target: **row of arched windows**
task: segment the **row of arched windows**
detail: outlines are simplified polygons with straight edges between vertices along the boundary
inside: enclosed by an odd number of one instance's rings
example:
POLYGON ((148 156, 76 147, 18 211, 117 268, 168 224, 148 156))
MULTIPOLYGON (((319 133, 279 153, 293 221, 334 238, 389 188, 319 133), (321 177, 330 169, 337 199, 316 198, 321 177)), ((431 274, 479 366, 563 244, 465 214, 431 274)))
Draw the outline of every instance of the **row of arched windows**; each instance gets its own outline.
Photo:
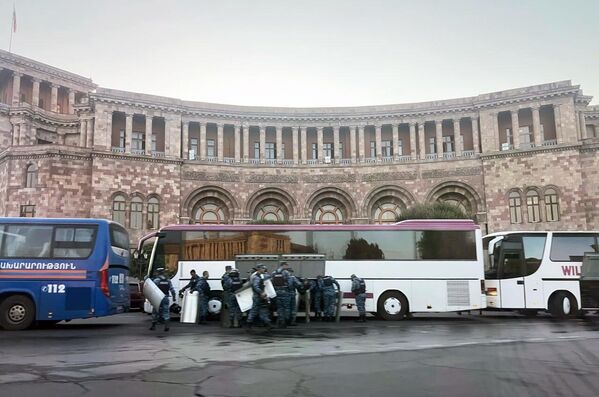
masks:
POLYGON ((559 221, 560 217, 558 192, 555 188, 549 187, 542 192, 542 196, 537 189, 530 188, 524 193, 519 190, 513 190, 509 192, 508 199, 511 224, 524 223, 522 207, 524 202, 526 206, 525 212, 528 223, 537 223, 543 221, 542 217, 547 222, 554 222, 559 221))
POLYGON ((131 229, 156 229, 160 227, 160 203, 158 198, 154 196, 148 198, 146 203, 140 196, 133 196, 128 203, 127 198, 124 194, 118 194, 113 197, 112 208, 112 219, 116 222, 131 229), (146 221, 146 225, 144 228, 144 216, 146 221), (146 210, 144 213, 144 207, 146 210))

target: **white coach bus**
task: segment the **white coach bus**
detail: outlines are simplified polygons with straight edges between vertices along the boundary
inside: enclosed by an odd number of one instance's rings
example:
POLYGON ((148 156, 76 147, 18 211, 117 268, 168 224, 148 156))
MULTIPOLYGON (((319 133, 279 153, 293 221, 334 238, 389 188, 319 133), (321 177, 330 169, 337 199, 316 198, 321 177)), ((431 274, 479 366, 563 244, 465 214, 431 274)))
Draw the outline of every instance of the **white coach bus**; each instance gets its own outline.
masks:
POLYGON ((365 279, 367 286, 366 310, 388 320, 399 320, 409 313, 420 312, 441 312, 485 309, 484 266, 481 229, 471 220, 408 220, 396 224, 378 225, 285 225, 280 224, 220 225, 197 224, 168 226, 141 239, 138 250, 152 250, 146 275, 151 276, 157 267, 165 267, 171 276, 174 287, 178 290, 188 282, 190 270, 194 269, 200 276, 204 270, 210 272, 209 281, 216 300, 222 294, 221 277, 227 265, 238 268, 243 276, 256 262, 263 262, 271 273, 282 259, 289 262, 298 277, 313 278, 319 275, 329 275, 337 279, 343 292, 343 308, 354 310, 350 276, 354 274, 365 279))
POLYGON ((516 310, 535 315, 538 310, 548 310, 553 316, 562 318, 576 315, 585 305, 585 297, 581 292, 580 279, 584 254, 599 252, 599 232, 519 232, 496 233, 485 236, 483 240, 486 261, 485 268, 487 304, 488 308, 516 310))

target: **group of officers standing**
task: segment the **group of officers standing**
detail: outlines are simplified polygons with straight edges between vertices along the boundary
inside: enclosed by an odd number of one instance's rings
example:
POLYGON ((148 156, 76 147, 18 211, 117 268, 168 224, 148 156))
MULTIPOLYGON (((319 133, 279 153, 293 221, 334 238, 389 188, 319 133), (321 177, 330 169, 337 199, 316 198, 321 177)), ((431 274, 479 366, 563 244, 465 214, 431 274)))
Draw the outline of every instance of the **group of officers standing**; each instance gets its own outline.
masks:
MULTIPOLYGON (((252 328, 258 318, 269 331, 272 327, 270 317, 271 302, 265 289, 265 281, 270 279, 276 293, 274 300, 276 306, 277 318, 276 324, 278 328, 285 328, 289 326, 296 326, 297 293, 303 294, 309 290, 314 306, 315 316, 318 321, 334 321, 336 310, 336 301, 340 287, 338 282, 331 276, 319 276, 315 279, 301 279, 295 276, 293 271, 286 262, 281 262, 276 270, 269 275, 265 264, 256 264, 248 280, 253 293, 252 307, 249 311, 245 322, 248 329, 252 328)), ((221 280, 223 290, 223 305, 227 305, 230 328, 237 328, 242 326, 243 314, 240 309, 235 293, 244 285, 245 280, 240 277, 239 271, 227 265, 221 280)), ((198 308, 198 324, 207 324, 208 308, 208 303, 210 299, 209 273, 205 270, 200 278, 194 269, 190 271, 190 282, 179 291, 180 298, 186 290, 197 291, 199 295, 198 308)), ((172 293, 173 301, 177 301, 175 291, 170 281, 164 274, 164 269, 156 269, 157 275, 153 281, 166 295, 160 307, 153 310, 153 321, 150 329, 154 330, 157 322, 165 322, 165 331, 168 331, 169 306, 168 293, 172 293)), ((359 315, 358 322, 366 322, 365 302, 366 298, 366 286, 364 280, 353 274, 351 275, 352 285, 351 290, 354 295, 359 315)), ((307 316, 311 310, 306 309, 307 316)))

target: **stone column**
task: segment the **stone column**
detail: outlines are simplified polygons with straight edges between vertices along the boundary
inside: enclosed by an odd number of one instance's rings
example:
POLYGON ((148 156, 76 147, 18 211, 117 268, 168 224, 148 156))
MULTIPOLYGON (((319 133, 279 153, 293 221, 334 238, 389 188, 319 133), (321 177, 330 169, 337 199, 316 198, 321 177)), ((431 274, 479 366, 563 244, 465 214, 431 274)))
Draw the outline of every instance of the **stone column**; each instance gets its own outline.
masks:
POLYGON ((580 129, 581 133, 580 134, 581 139, 586 139, 587 137, 587 133, 585 117, 584 112, 581 110, 579 113, 579 117, 580 129))
POLYGON ((426 159, 426 152, 425 131, 425 121, 418 122, 419 147, 420 151, 419 157, 422 160, 426 159))
POLYGON ((350 142, 350 149, 351 161, 352 163, 356 163, 356 127, 354 126, 349 126, 350 142))
POLYGON ((519 149, 520 147, 519 125, 519 119, 518 110, 513 110, 511 111, 512 131, 513 143, 514 149, 519 149))
POLYGON ((563 142, 562 127, 561 118, 561 114, 560 105, 558 104, 554 104, 553 106, 554 114, 554 118, 556 133, 556 139, 558 144, 564 143, 563 142))
MULTIPOLYGON (((145 119, 145 154, 147 155, 151 155, 152 153, 152 140, 153 130, 152 132, 153 126, 153 116, 146 114, 145 119)), ((165 142, 166 140, 166 122, 165 124, 165 142)), ((166 147, 165 149, 166 152, 166 147)), ((165 145, 166 146, 166 142, 165 145)))
POLYGON ((222 162, 224 158, 224 124, 217 124, 217 161, 222 162))
POLYGON ((392 129, 393 149, 393 158, 398 158, 399 154, 400 156, 399 149, 399 124, 395 123, 392 125, 392 129))
POLYGON ((479 153, 479 136, 478 125, 478 121, 477 117, 471 117, 472 132, 472 136, 474 153, 477 154, 479 153))
POLYGON ((234 130, 235 150, 235 162, 238 163, 241 161, 241 128, 242 128, 241 124, 236 124, 238 125, 234 125, 234 130))
POLYGON ((20 101, 20 89, 22 73, 14 72, 13 75, 13 82, 12 101, 12 105, 15 106, 19 105, 20 101))
POLYGON ((382 125, 378 124, 379 125, 375 125, 375 142, 376 158, 379 162, 380 161, 382 157, 382 125))
POLYGON ((320 163, 324 161, 323 139, 323 127, 317 127, 317 149, 318 163, 320 163))
POLYGON ((460 124, 460 120, 458 117, 457 119, 453 119, 454 141, 455 147, 454 152, 455 150, 455 156, 457 157, 461 157, 463 149, 463 142, 461 134, 460 124))
POLYGON ((41 79, 33 78, 32 100, 32 105, 38 107, 39 105, 39 95, 41 79))
POLYGON ((132 133, 132 127, 133 115, 131 114, 126 114, 125 136, 125 152, 127 153, 131 153, 132 133))
POLYGON ((364 143, 365 145, 364 138, 364 130, 365 126, 364 125, 360 125, 359 127, 358 125, 358 148, 359 162, 363 162, 365 157, 364 148, 364 143))
POLYGON ((260 162, 263 163, 265 162, 265 154, 266 134, 266 129, 264 126, 260 126, 259 129, 260 149, 260 162))
POLYGON ((415 122, 411 122, 409 123, 410 143, 410 155, 413 161, 417 158, 417 154, 416 149, 417 149, 416 138, 416 124, 415 122))
POLYGON ((342 157, 342 154, 340 150, 340 126, 334 126, 333 129, 333 147, 334 151, 333 155, 336 163, 340 163, 339 162, 342 157))
POLYGON ((282 146, 283 146, 282 131, 282 127, 278 126, 275 126, 276 144, 276 157, 279 162, 285 158, 284 153, 282 146))
POLYGON ((292 132, 293 152, 293 160, 294 164, 298 164, 299 160, 299 152, 298 131, 298 127, 292 127, 292 132))
POLYGON ((442 120, 437 120, 436 123, 436 135, 435 139, 437 158, 442 159, 444 154, 442 135, 442 120))
POLYGON ((305 127, 298 127, 300 128, 301 140, 301 156, 302 164, 306 164, 307 162, 307 128, 305 127))
POLYGON ((68 94, 68 114, 74 114, 75 96, 75 92, 73 89, 69 89, 68 94))
POLYGON ((13 146, 17 146, 20 145, 20 124, 14 124, 13 127, 13 140, 12 144, 13 146))
POLYGON ((182 121, 182 142, 181 146, 182 150, 181 151, 182 158, 185 160, 189 159, 189 121, 182 121))
POLYGON ((200 153, 198 154, 198 158, 202 160, 206 160, 206 124, 205 122, 201 122, 200 124, 199 122, 200 130, 200 139, 199 143, 200 147, 200 153))
MULTIPOLYGON (((94 131, 98 133, 93 137, 98 139, 96 140, 100 143, 102 138, 104 138, 104 146, 107 150, 111 150, 111 144, 112 134, 113 124, 112 126, 113 118, 113 111, 108 109, 105 113, 105 129, 103 129, 101 125, 96 125, 98 129, 94 131)), ((100 123, 101 124, 101 118, 100 123)))
POLYGON ((533 125, 533 132, 534 146, 542 146, 544 142, 544 135, 542 134, 539 110, 539 106, 535 106, 531 108, 532 113, 533 125))
POLYGON ((53 84, 51 86, 51 104, 50 109, 53 113, 58 111, 58 89, 59 85, 53 84))
POLYGON ((91 148, 93 147, 93 135, 94 119, 89 117, 86 121, 86 138, 87 142, 86 143, 86 147, 91 148))
POLYGON ((86 127, 87 121, 83 119, 80 119, 80 134, 79 145, 80 147, 84 147, 86 146, 87 138, 86 140, 87 125, 86 127))
POLYGON ((243 158, 244 162, 248 162, 249 160, 250 141, 249 138, 250 126, 248 125, 244 125, 243 128, 243 158))

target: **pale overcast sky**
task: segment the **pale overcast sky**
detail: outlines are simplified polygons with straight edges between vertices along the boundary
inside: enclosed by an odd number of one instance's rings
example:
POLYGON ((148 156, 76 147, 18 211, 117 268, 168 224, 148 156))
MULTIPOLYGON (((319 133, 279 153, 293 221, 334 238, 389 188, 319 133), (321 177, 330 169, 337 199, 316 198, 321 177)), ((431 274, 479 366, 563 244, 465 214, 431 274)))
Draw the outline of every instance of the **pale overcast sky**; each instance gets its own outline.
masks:
MULTIPOLYGON (((98 1, 66 0, 16 0, 18 32, 13 37, 12 49, 15 53, 92 78, 94 82, 104 87, 199 101, 245 105, 290 106, 348 106, 414 102, 471 96, 487 92, 567 79, 582 86, 585 94, 599 97, 599 0, 537 1, 526 0, 502 1, 467 0, 407 1, 348 0, 292 1, 283 0, 211 1, 106 0, 98 1)), ((8 50, 13 0, 1 0, 0 5, 0 47, 8 50)))

